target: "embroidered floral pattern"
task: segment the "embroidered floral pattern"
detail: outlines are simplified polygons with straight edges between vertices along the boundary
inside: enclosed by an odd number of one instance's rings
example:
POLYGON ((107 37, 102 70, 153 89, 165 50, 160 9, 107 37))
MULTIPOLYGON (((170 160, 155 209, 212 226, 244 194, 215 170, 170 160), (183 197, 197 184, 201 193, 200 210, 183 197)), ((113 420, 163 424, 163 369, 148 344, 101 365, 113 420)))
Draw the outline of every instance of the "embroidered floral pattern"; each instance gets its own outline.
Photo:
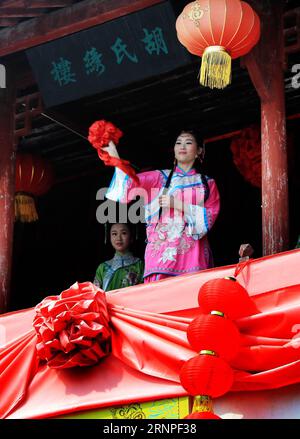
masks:
POLYGON ((180 254, 184 254, 189 250, 195 246, 195 241, 190 239, 187 239, 185 234, 184 234, 181 239, 177 248, 177 253, 180 254))
POLYGON ((179 220, 178 218, 167 218, 163 220, 167 222, 165 223, 159 224, 157 228, 159 230, 157 230, 160 240, 163 240, 167 238, 170 242, 172 242, 179 238, 181 238, 183 230, 184 230, 184 222, 179 220))
POLYGON ((122 281, 122 287, 132 286, 137 284, 138 282, 138 275, 137 273, 133 271, 129 271, 122 281))
POLYGON ((175 247, 167 247, 164 251, 161 258, 160 257, 159 262, 161 262, 165 263, 168 261, 176 261, 176 258, 174 257, 177 253, 177 248, 175 247))
POLYGON ((160 252, 163 245, 166 244, 165 240, 162 240, 158 239, 150 243, 151 248, 153 253, 156 254, 160 252))
POLYGON ((186 234, 184 221, 177 218, 168 218, 164 218, 162 223, 157 224, 151 231, 151 236, 152 240, 149 244, 151 251, 151 256, 154 258, 158 256, 161 256, 158 261, 163 264, 171 261, 176 262, 176 255, 182 255, 186 253, 195 246, 195 241, 191 237, 186 234))

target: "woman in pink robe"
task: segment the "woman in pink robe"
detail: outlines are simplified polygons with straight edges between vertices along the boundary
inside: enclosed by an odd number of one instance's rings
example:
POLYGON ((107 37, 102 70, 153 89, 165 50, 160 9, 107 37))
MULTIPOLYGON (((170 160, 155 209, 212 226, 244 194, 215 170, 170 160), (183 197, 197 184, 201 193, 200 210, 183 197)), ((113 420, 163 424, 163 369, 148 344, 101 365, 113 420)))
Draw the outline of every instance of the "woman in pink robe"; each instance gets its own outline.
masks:
MULTIPOLYGON (((145 263, 144 282, 149 282, 169 276, 174 276, 203 270, 213 266, 212 256, 207 237, 207 233, 212 227, 219 212, 220 205, 218 189, 214 180, 197 172, 194 167, 196 159, 202 161, 204 156, 203 142, 194 130, 183 130, 178 137, 174 145, 175 161, 173 170, 157 170, 138 174, 139 184, 135 182, 117 167, 106 197, 114 201, 129 202, 138 195, 144 195, 145 211, 145 218, 147 226, 147 244, 145 254, 145 263)), ((111 142, 106 149, 111 156, 119 157, 115 144, 111 142)))

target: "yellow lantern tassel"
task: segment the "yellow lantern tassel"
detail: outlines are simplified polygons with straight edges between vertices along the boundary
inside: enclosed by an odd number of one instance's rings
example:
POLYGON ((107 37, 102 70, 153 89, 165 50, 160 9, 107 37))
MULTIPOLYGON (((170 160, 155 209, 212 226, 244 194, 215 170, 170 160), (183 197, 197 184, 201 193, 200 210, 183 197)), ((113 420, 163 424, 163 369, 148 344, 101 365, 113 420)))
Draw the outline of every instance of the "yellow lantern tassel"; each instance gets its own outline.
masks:
POLYGON ((192 413, 211 412, 213 413, 213 409, 212 400, 209 396, 205 395, 198 395, 200 396, 195 396, 194 399, 192 411, 192 413))
POLYGON ((192 413, 184 418, 185 419, 222 419, 217 415, 215 415, 213 411, 212 400, 210 396, 206 395, 199 395, 194 397, 194 402, 193 406, 192 413))
POLYGON ((27 194, 21 193, 16 193, 15 198, 15 220, 23 222, 23 223, 34 222, 38 220, 38 215, 36 210, 35 203, 33 197, 27 194))
POLYGON ((200 84, 212 88, 223 89, 231 83, 231 58, 229 54, 224 47, 220 46, 211 46, 206 48, 203 54, 202 58, 202 62, 200 72, 200 84))

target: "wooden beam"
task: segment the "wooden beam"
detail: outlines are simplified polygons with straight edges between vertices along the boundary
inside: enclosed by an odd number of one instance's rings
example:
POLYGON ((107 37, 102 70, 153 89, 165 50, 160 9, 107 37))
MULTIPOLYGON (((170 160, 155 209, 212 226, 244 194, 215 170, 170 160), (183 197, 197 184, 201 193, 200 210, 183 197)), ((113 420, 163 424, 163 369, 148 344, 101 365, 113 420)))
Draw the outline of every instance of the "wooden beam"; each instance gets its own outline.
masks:
POLYGON ((34 19, 25 21, 12 28, 4 29, 0 31, 0 57, 6 55, 26 49, 88 28, 117 18, 128 14, 162 2, 162 0, 85 0, 72 6, 55 11, 34 19))
POLYGON ((12 26, 16 25, 19 21, 19 19, 15 18, 0 18, 0 27, 5 27, 12 26))
POLYGON ((248 3, 251 5, 258 15, 260 15, 264 12, 266 7, 266 3, 267 3, 273 0, 247 0, 247 4, 248 3))
POLYGON ((7 18, 11 17, 28 18, 37 17, 43 15, 44 13, 42 10, 38 9, 34 9, 14 8, 0 8, 0 17, 7 18))
POLYGON ((20 137, 29 135, 31 132, 32 123, 32 119, 36 116, 40 115, 43 111, 42 100, 40 93, 36 92, 17 99, 16 100, 16 107, 18 110, 17 114, 15 114, 15 132, 14 130, 15 137, 15 142, 17 145, 20 137))
POLYGON ((242 58, 241 63, 242 67, 245 66, 248 70, 249 75, 254 86, 261 100, 267 100, 269 96, 269 90, 264 77, 264 73, 258 64, 258 60, 253 49, 251 52, 242 58))
POLYGON ((15 159, 14 138, 13 134, 14 128, 14 113, 15 91, 13 80, 13 71, 6 70, 6 77, 7 88, 0 90, 0 143, 1 147, 0 162, 0 216, 1 220, 0 235, 0 313, 7 311, 8 306, 11 269, 14 217, 14 202, 15 180, 15 159))
POLYGON ((287 54, 299 52, 300 50, 300 7, 291 10, 286 12, 284 16, 284 19, 286 23, 286 27, 284 31, 286 51, 287 54), (288 26, 289 23, 293 23, 293 25, 289 27, 288 26))
POLYGON ((0 5, 0 8, 11 7, 16 8, 14 7, 23 8, 53 8, 69 6, 69 5, 73 4, 73 0, 9 0, 11 1, 7 1, 0 5))
MULTIPOLYGON (((219 135, 212 137, 204 139, 204 143, 206 144, 222 140, 226 139, 231 138, 240 134, 241 132, 240 128, 239 130, 237 130, 219 135)), ((300 113, 299 113, 288 116, 286 119, 289 120, 293 120, 300 119, 300 113)))
POLYGON ((25 7, 32 8, 51 8, 64 7, 69 6, 73 4, 73 0, 23 0, 22 3, 25 3, 25 7))
POLYGON ((262 213, 263 235, 263 254, 268 255, 289 249, 288 173, 287 164, 286 131, 284 77, 283 73, 284 61, 283 1, 272 2, 266 1, 266 7, 261 15, 262 27, 262 33, 260 42, 254 49, 251 55, 245 58, 245 62, 256 89, 261 99, 262 163, 262 213))

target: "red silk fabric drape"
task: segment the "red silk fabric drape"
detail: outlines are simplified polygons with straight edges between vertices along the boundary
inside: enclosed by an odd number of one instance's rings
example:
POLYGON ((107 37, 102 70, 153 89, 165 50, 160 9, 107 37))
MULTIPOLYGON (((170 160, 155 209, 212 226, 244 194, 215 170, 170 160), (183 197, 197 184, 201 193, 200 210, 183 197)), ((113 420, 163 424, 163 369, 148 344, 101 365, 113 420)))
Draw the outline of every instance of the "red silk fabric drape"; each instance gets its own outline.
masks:
MULTIPOLYGON (((196 355, 190 348, 186 336, 187 325, 198 313, 197 300, 199 287, 209 279, 233 274, 235 265, 204 271, 200 273, 172 278, 151 284, 141 285, 107 293, 112 329, 112 354, 94 367, 57 370, 39 365, 35 352, 36 335, 31 327, 35 312, 31 309, 5 315, 0 318, 1 336, 6 338, 6 345, 0 349, 0 387, 1 391, 0 410, 1 417, 16 418, 40 418, 58 415, 74 411, 127 403, 134 401, 143 401, 186 394, 179 382, 179 371, 184 361, 196 355)), ((237 277, 240 283, 246 287, 260 312, 236 321, 242 335, 242 346, 237 357, 230 363, 235 371, 233 391, 272 389, 300 382, 300 339, 296 338, 299 331, 300 291, 300 274, 298 269, 300 261, 300 249, 255 260, 237 277)))

